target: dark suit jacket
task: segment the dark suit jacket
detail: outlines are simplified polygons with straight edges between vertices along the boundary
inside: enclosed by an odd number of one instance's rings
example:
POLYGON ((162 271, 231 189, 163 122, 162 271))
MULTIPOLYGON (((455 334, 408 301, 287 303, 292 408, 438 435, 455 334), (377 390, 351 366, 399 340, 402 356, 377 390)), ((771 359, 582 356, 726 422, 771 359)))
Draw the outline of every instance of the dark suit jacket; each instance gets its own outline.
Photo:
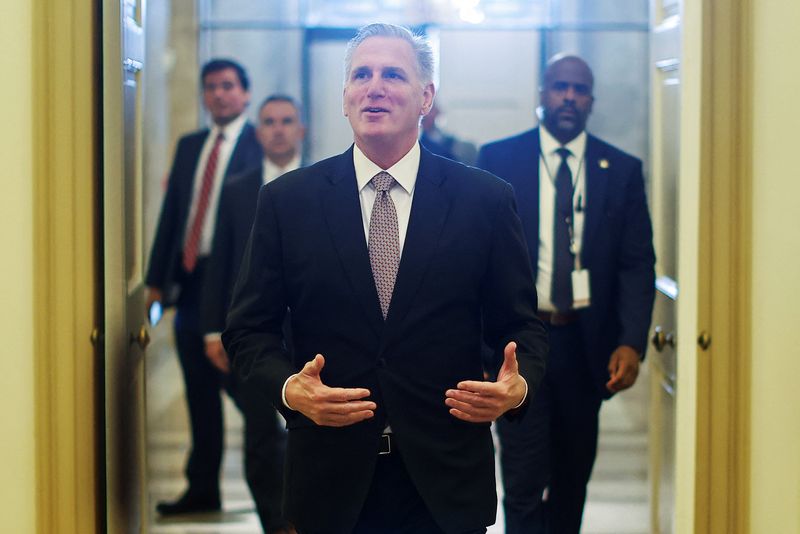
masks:
MULTIPOLYGON (((145 280, 148 286, 158 288, 162 291, 165 301, 164 306, 174 305, 180 292, 181 257, 187 221, 190 212, 195 173, 202 148, 210 130, 204 129, 184 136, 179 140, 168 180, 167 191, 163 202, 155 237, 151 251, 149 268, 145 280)), ((235 175, 260 164, 262 157, 262 149, 255 136, 255 129, 248 122, 243 128, 229 161, 225 174, 226 178, 235 175)))
MULTIPOLYGON (((591 306, 578 311, 590 368, 599 392, 605 397, 611 396, 605 386, 609 377, 607 367, 611 353, 618 345, 629 345, 645 354, 654 298, 654 269, 655 257, 652 242, 652 229, 646 201, 641 161, 589 134, 585 153, 586 187, 586 208, 581 256, 582 265, 590 271, 591 306)), ((481 149, 477 165, 495 174, 512 184, 515 190, 532 265, 538 266, 539 238, 539 128, 489 144, 481 149)))
POLYGON ((517 341, 520 371, 534 392, 543 374, 547 335, 535 315, 536 299, 528 257, 511 187, 487 173, 435 156, 423 148, 403 254, 387 319, 383 321, 368 256, 351 150, 287 175, 261 189, 253 234, 245 252, 223 341, 246 388, 255 388, 285 414, 290 429, 285 493, 287 517, 303 529, 345 533, 355 524, 372 479, 380 435, 388 420, 398 440, 400 454, 424 501, 448 532, 460 532, 494 523, 496 508, 493 446, 488 424, 470 424, 453 418, 444 403, 445 391, 465 379, 481 380, 481 318, 488 344, 500 350, 510 340, 517 341), (300 414, 283 408, 280 392, 285 380, 320 352, 327 359, 321 378, 329 386, 368 387, 378 407, 374 419, 343 428, 320 427, 300 414), (296 351, 291 359, 281 347, 281 321, 289 306, 296 351))
POLYGON ((263 184, 263 164, 240 175, 231 178, 223 187, 220 194, 217 222, 211 255, 208 264, 203 297, 203 332, 222 332, 225 325, 225 319, 246 243, 254 221, 259 190, 263 184))

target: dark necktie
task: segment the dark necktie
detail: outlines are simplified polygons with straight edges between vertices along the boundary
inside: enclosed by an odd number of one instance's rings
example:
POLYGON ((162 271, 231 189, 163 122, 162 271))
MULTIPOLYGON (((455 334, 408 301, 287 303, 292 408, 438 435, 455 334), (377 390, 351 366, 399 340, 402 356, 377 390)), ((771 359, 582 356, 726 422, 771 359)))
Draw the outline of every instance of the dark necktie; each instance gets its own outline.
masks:
POLYGON ((558 312, 566 312, 572 308, 573 301, 571 277, 571 273, 574 267, 574 257, 570 249, 570 224, 572 217, 572 203, 573 191, 572 174, 567 162, 570 151, 562 147, 556 151, 562 159, 556 177, 556 192, 554 218, 554 247, 553 254, 554 258, 551 294, 551 301, 558 312))
POLYGON ((392 295, 400 259, 399 239, 397 213, 389 192, 395 181, 391 175, 385 172, 380 172, 373 177, 371 182, 376 191, 376 196, 370 219, 368 235, 368 247, 371 266, 379 298, 381 309, 384 319, 387 315, 392 295))
POLYGON ((203 227, 216 172, 220 148, 224 137, 221 132, 217 137, 207 160, 202 179, 200 192, 197 201, 197 205, 194 218, 188 232, 183 251, 182 260, 182 264, 184 269, 187 273, 191 273, 195 269, 203 227))

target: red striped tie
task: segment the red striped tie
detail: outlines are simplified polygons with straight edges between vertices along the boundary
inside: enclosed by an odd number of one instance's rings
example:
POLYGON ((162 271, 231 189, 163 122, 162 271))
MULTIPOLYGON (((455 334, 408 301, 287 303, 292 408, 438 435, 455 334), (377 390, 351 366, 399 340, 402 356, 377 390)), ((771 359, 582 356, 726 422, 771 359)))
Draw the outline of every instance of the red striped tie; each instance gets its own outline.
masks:
POLYGON ((201 188, 197 203, 194 220, 192 222, 185 244, 183 252, 182 263, 184 269, 187 273, 191 273, 194 269, 196 265, 199 246, 206 214, 215 177, 221 143, 224 139, 224 135, 219 133, 207 161, 203 175, 201 188))

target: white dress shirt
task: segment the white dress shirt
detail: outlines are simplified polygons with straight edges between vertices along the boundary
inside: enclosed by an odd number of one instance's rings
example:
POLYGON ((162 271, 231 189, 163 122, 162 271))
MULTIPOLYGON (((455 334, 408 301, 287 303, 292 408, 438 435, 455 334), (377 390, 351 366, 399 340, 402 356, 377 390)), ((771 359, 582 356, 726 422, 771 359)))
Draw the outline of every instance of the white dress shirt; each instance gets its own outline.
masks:
POLYGON ((198 257, 207 256, 211 250, 216 219, 217 208, 220 192, 230 159, 247 118, 241 115, 222 128, 215 124, 212 128, 204 143, 195 172, 192 197, 189 216, 186 222, 185 239, 189 238, 190 228, 193 223, 202 186, 203 177, 208 159, 218 135, 222 133, 224 138, 220 146, 213 184, 210 194, 198 249, 198 257))
MULTIPOLYGON (((536 285, 540 310, 551 311, 556 310, 551 300, 551 287, 552 283, 554 227, 555 179, 561 163, 561 157, 556 151, 562 146, 547 130, 544 125, 540 125, 539 132, 540 141, 539 174, 539 248, 536 285)), ((563 146, 571 152, 566 161, 572 173, 574 190, 573 199, 573 227, 575 249, 579 255, 581 248, 586 198, 585 178, 586 168, 584 163, 587 135, 583 130, 576 138, 563 146)))

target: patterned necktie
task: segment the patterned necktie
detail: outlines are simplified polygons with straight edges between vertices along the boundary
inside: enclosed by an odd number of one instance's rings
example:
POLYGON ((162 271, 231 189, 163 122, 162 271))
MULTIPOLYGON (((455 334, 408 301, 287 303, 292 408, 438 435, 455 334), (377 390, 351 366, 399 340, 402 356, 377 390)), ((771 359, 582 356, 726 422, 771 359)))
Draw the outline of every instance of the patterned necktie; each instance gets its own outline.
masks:
POLYGON ((216 172, 220 148, 221 145, 224 140, 224 135, 219 133, 208 157, 202 179, 200 192, 197 201, 197 206, 195 212, 195 216, 190 227, 184 246, 182 258, 182 264, 185 272, 190 273, 193 271, 196 265, 201 236, 216 172))
POLYGON ((573 300, 571 274, 574 267, 574 257, 570 249, 570 234, 569 223, 572 217, 572 205, 573 191, 572 174, 567 162, 570 151, 562 147, 556 151, 562 160, 556 176, 556 192, 554 216, 554 248, 553 252, 554 260, 551 293, 551 301, 558 312, 567 312, 572 308, 573 300))
POLYGON ((384 320, 387 316, 400 260, 400 252, 397 213, 389 192, 395 181, 391 175, 385 172, 380 172, 372 178, 371 183, 376 191, 376 197, 371 214, 368 235, 368 246, 370 262, 384 320))

